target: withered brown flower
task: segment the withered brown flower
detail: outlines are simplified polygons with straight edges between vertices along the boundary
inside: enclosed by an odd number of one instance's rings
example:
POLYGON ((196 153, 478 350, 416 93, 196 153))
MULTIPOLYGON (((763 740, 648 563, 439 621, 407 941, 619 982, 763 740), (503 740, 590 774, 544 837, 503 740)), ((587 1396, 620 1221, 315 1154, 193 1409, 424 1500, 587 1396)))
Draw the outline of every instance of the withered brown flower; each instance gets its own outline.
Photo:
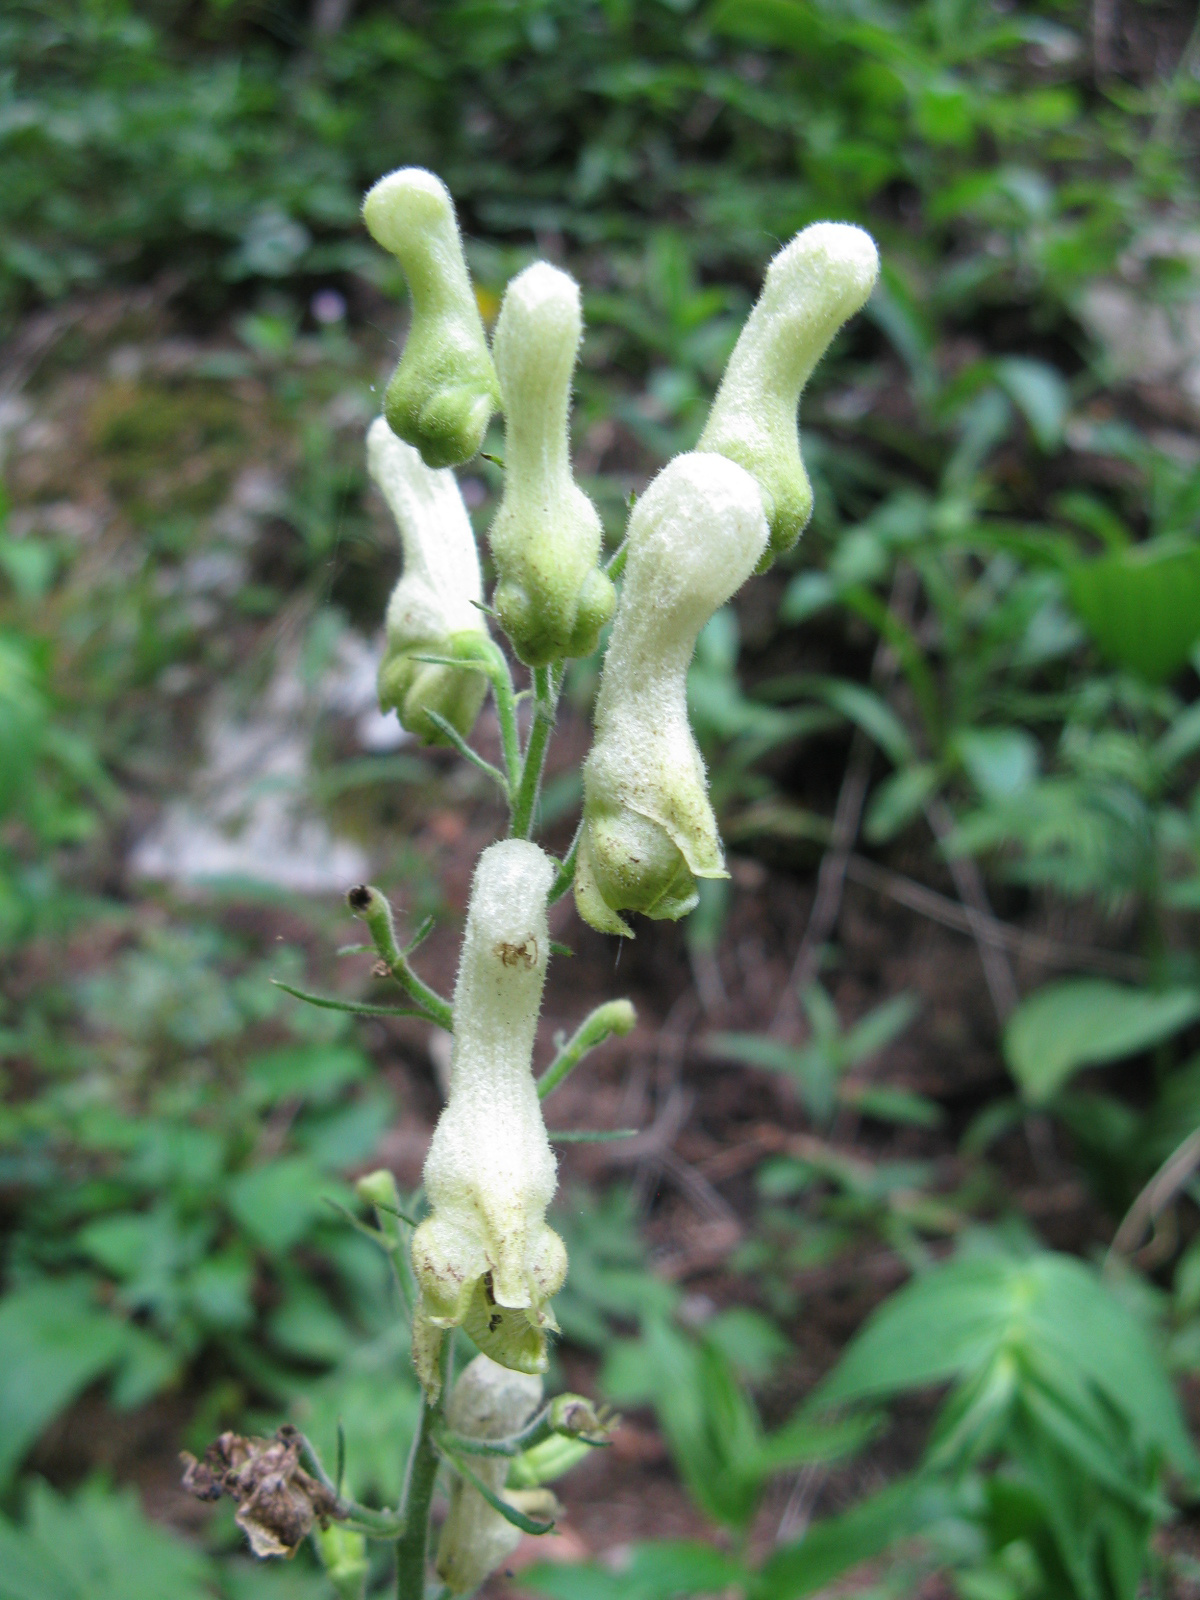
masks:
POLYGON ((183 1487, 200 1499, 212 1501, 227 1493, 238 1505, 235 1521, 247 1535, 253 1553, 260 1557, 292 1557, 317 1521, 324 1527, 339 1516, 336 1496, 300 1466, 301 1437, 293 1427, 281 1426, 273 1440, 223 1433, 206 1451, 202 1461, 185 1451, 180 1457, 184 1464, 183 1487))

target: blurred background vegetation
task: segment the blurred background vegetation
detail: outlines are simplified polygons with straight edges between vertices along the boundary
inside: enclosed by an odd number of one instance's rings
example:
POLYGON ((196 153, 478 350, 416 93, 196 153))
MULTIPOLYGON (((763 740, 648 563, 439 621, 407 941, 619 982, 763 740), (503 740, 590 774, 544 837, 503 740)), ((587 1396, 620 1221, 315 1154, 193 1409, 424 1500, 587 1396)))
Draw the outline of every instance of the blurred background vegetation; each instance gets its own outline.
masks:
MULTIPOLYGON (((817 510, 798 551, 705 630, 689 687, 733 866, 683 928, 642 928, 615 978, 639 1003, 640 1029, 561 1094, 564 1127, 640 1127, 626 1145, 564 1147, 560 1223, 571 1245, 561 1375, 626 1410, 614 1449, 565 1482, 568 1536, 518 1584, 570 1600, 743 1591, 758 1600, 813 1594, 857 1565, 870 1594, 1099 1600, 1200 1593, 1199 1469, 1186 1428, 1200 1401, 1200 527, 1200 32, 1177 0, 397 0, 8 3, 0 20, 0 454, 0 1009, 3 1291, 0 1301, 0 1598, 10 1600, 324 1595, 315 1566, 253 1570, 230 1526, 182 1500, 174 1453, 222 1429, 299 1420, 329 1453, 341 1418, 355 1492, 395 1496, 415 1400, 382 1262, 345 1219, 354 1174, 382 1162, 416 1185, 445 1054, 414 1027, 302 1007, 279 983, 374 996, 337 891, 370 872, 429 939, 419 960, 447 988, 471 862, 499 820, 474 775, 405 743, 370 707, 379 625, 399 556, 364 474, 363 436, 404 326, 403 281, 357 224, 361 191, 393 166, 431 166, 457 197, 484 316, 513 272, 541 254, 581 280, 588 323, 573 417, 579 473, 618 539, 628 495, 692 442, 769 255, 812 219, 857 220, 880 241, 883 284, 822 365, 801 406, 817 510)), ((566 920, 545 1034, 613 991, 612 948, 566 920)), ((543 816, 552 846, 570 838, 593 671, 577 668, 543 816)), ((482 459, 460 475, 482 533, 499 473, 482 459)))

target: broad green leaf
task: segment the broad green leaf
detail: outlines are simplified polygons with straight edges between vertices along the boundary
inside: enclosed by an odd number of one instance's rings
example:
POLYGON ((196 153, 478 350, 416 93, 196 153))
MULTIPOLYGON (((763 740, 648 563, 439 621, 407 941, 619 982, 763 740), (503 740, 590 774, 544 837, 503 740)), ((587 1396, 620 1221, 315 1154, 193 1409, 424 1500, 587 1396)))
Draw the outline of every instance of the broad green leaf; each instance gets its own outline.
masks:
POLYGON ((277 1346, 292 1355, 320 1364, 334 1361, 345 1352, 349 1341, 349 1329, 330 1304, 326 1295, 313 1284, 298 1277, 289 1285, 282 1304, 272 1313, 268 1325, 269 1336, 277 1346))
POLYGON ((1139 1437, 1163 1450, 1176 1466, 1194 1476, 1200 1467, 1162 1362, 1143 1324, 1087 1264, 1064 1254, 1043 1252, 1026 1268, 1038 1291, 1031 1301, 1029 1314, 1030 1342, 1054 1352, 1064 1369, 1081 1371, 1129 1421, 1139 1437))
POLYGON ((671 1595, 693 1593, 718 1593, 731 1587, 742 1588, 747 1576, 739 1563, 723 1552, 701 1542, 664 1540, 637 1546, 626 1573, 632 1593, 667 1600, 671 1595))
POLYGON ((1098 979, 1070 979, 1045 986, 1023 1002, 1007 1021, 1003 1040, 1006 1062, 1026 1097, 1037 1104, 1049 1099, 1080 1068, 1118 1060, 1156 1045, 1200 1016, 1200 993, 1186 988, 1153 993, 1098 979))
POLYGON ((521 1581, 523 1585, 554 1600, 634 1600, 633 1592, 626 1579, 626 1575, 593 1564, 563 1565, 540 1563, 522 1573, 521 1581))
POLYGON ((1113 552, 1075 566, 1068 576, 1068 591, 1073 609, 1104 656, 1152 683, 1164 682, 1180 672, 1200 637, 1200 547, 1172 544, 1148 544, 1113 552))
POLYGON ((89 1385, 114 1366, 127 1349, 126 1330, 122 1322, 94 1308, 86 1280, 40 1282, 10 1293, 0 1304, 0 1484, 7 1482, 22 1458, 52 1420, 89 1385))
POLYGON ((836 585, 827 573, 814 571, 805 571, 796 575, 789 583, 780 606, 780 621, 791 624, 799 624, 832 604, 838 595, 836 585))
POLYGON ((146 1518, 132 1489, 115 1493, 94 1482, 67 1500, 41 1482, 33 1483, 26 1522, 20 1527, 0 1520, 0 1600, 165 1600, 211 1600, 209 1563, 200 1551, 146 1518))
POLYGON ((1168 773, 1180 763, 1191 757, 1200 747, 1200 702, 1199 700, 1175 718, 1169 728, 1156 745, 1154 751, 1155 758, 1160 768, 1168 773))
POLYGON ((713 1057, 737 1061, 749 1066, 786 1073, 794 1077, 803 1078, 809 1053, 806 1048, 788 1045, 767 1035, 733 1032, 719 1032, 709 1036, 704 1043, 705 1053, 713 1057))
POLYGON ((209 1255, 185 1279, 185 1290, 191 1310, 207 1327, 225 1330, 245 1328, 254 1321, 255 1313, 252 1296, 255 1269, 252 1254, 245 1245, 235 1244, 209 1255))
POLYGON ((110 1398, 117 1409, 133 1409, 142 1405, 177 1381, 184 1365, 184 1357, 181 1351, 138 1326, 130 1325, 125 1329, 126 1351, 111 1387, 110 1398))
POLYGON ((860 685, 843 679, 811 675, 796 680, 798 689, 825 703, 862 729, 886 754, 896 766, 904 766, 914 759, 912 740, 902 721, 877 693, 860 685))
POLYGON ((299 1562, 268 1562, 247 1557, 223 1562, 221 1572, 222 1591, 227 1600, 331 1600, 332 1591, 325 1573, 301 1567, 299 1562))
POLYGON ((121 1213, 93 1220, 79 1231, 78 1242, 87 1255, 106 1272, 120 1280, 132 1278, 141 1270, 147 1258, 152 1252, 162 1225, 162 1217, 154 1213, 121 1213))
POLYGON ((918 1278, 887 1300, 872 1316, 844 1352, 838 1365, 817 1391, 816 1402, 821 1406, 873 1399, 942 1383, 984 1364, 994 1353, 1019 1309, 1014 1299, 1012 1262, 1000 1257, 968 1257, 956 1259, 918 1278))
POLYGON ((226 1196, 230 1211, 247 1234, 268 1254, 280 1255, 301 1239, 323 1209, 323 1195, 329 1192, 329 1182, 310 1161, 301 1158, 286 1158, 242 1173, 228 1185, 226 1196))
POLYGON ((655 1389, 653 1373, 646 1359, 642 1340, 635 1338, 610 1340, 607 1346, 598 1381, 600 1392, 615 1405, 630 1406, 649 1404, 653 1398, 655 1389))
POLYGON ((847 1348, 836 1369, 816 1393, 818 1406, 881 1398, 957 1378, 969 1381, 999 1359, 1016 1363, 1021 1382, 1037 1381, 1056 1392, 1059 1410, 1084 1415, 1093 1404, 1091 1385, 1128 1424, 1135 1442, 1164 1452, 1182 1470, 1194 1475, 1199 1465, 1161 1362, 1142 1324, 1089 1266, 1067 1255, 1046 1252, 1022 1261, 1000 1256, 958 1257, 915 1280, 881 1306, 847 1348))
POLYGON ((366 1162, 375 1150, 395 1115, 395 1099, 386 1088, 364 1092, 348 1104, 338 1105, 328 1110, 305 1115, 295 1129, 295 1142, 320 1166, 327 1171, 341 1172, 366 1162))
POLYGON ((306 1100, 315 1104, 326 1104, 347 1086, 368 1076, 371 1071, 371 1063, 362 1051, 350 1045, 318 1043, 283 1047, 258 1057, 248 1063, 246 1071, 247 1088, 259 1104, 270 1105, 290 1099, 306 1100))

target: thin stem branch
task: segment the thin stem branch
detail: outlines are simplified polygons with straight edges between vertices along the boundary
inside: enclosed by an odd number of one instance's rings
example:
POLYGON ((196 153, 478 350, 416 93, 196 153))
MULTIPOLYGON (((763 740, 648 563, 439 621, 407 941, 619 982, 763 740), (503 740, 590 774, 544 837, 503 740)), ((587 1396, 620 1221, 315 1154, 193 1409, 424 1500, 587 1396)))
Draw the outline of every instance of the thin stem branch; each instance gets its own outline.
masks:
POLYGON ((512 794, 519 782, 521 771, 521 759, 515 694, 507 661, 497 647, 498 664, 489 675, 495 701, 505 767, 508 776, 510 807, 512 803, 512 794))
POLYGON ((636 1020, 634 1009, 629 1000, 616 1000, 599 1005, 587 1016, 570 1039, 559 1050, 551 1064, 537 1081, 538 1098, 543 1100, 564 1081, 586 1054, 614 1034, 624 1036, 630 1032, 636 1020))
POLYGON ((548 904, 553 905, 567 893, 573 885, 579 848, 583 830, 583 822, 581 818, 567 854, 559 864, 557 874, 548 897, 548 904))
POLYGON ((495 1511, 508 1522, 522 1531, 534 1535, 542 1535, 553 1531, 554 1523, 539 1521, 529 1517, 497 1494, 457 1455, 443 1444, 442 1453, 445 1459, 466 1482, 470 1483, 495 1511))
POLYGON ((339 1523, 373 1537, 392 1539, 398 1539, 404 1532, 404 1518, 400 1512, 372 1509, 340 1495, 334 1482, 327 1472, 316 1449, 305 1435, 299 1434, 301 1449, 318 1481, 337 1501, 336 1517, 339 1523))
POLYGON ((391 1263, 398 1287, 411 1322, 417 1302, 418 1292, 412 1267, 409 1239, 402 1230, 402 1224, 410 1228, 416 1225, 399 1209, 398 1194, 393 1175, 388 1171, 382 1170, 361 1178, 356 1186, 358 1195, 372 1205, 377 1223, 376 1239, 391 1263))
MULTIPOLYGON (((516 707, 519 697, 514 690, 511 673, 506 657, 493 639, 484 635, 472 639, 461 655, 416 655, 413 660, 480 671, 488 678, 496 704, 502 747, 509 790, 515 789, 521 773, 520 746, 516 715, 516 707)), ((490 608, 482 607, 491 616, 490 608)))
POLYGON ((432 709, 426 711, 427 718, 449 741, 462 757, 496 784, 507 802, 512 804, 509 783, 503 772, 477 753, 447 719, 432 709))
POLYGON ((452 1032, 452 1005, 417 977, 397 943, 390 905, 380 891, 368 885, 358 885, 350 890, 347 899, 351 913, 366 923, 376 949, 391 976, 402 986, 417 1003, 426 1019, 452 1032))
POLYGON ((860 855, 852 854, 847 863, 846 878, 942 925, 968 935, 973 935, 1023 958, 1044 965, 1093 971, 1133 982, 1145 982, 1148 964, 1140 957, 1094 947, 1062 942, 1009 925, 991 916, 973 926, 964 905, 908 877, 881 866, 860 855))
POLYGON ((1139 1244, 1146 1230, 1190 1182, 1200 1164, 1200 1128, 1189 1134, 1162 1164, 1136 1197, 1115 1234, 1105 1261, 1105 1271, 1110 1273, 1118 1257, 1131 1255, 1139 1244))
POLYGON ((444 1451, 496 1457, 513 1457, 559 1432, 551 1423, 551 1408, 547 1404, 517 1433, 498 1439, 484 1439, 465 1435, 444 1427, 439 1429, 436 1442, 444 1451))

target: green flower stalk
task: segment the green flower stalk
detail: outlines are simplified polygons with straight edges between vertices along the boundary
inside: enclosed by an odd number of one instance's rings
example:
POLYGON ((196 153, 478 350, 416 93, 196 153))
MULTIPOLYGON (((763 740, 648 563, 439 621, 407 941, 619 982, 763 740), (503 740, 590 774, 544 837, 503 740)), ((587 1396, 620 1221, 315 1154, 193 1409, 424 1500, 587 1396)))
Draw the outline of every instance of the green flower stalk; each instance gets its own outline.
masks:
POLYGON ((631 909, 657 919, 682 917, 697 903, 696 878, 725 876, 722 846, 708 796, 705 768, 686 716, 686 675, 698 634, 713 612, 728 600, 755 568, 769 539, 761 494, 751 474, 720 455, 694 453, 677 457, 655 479, 630 516, 624 588, 605 660, 595 714, 596 739, 584 767, 584 810, 575 873, 575 900, 580 916, 600 931, 628 935, 632 932, 619 913, 631 909))
POLYGON ((453 1004, 454 1045, 449 1096, 433 1137, 423 1176, 431 1213, 414 1232, 411 1257, 421 1296, 414 1323, 414 1363, 431 1400, 439 1388, 437 1356, 443 1330, 461 1324, 479 1348, 505 1367, 532 1374, 546 1370, 546 1330, 556 1328, 548 1303, 565 1278, 568 1260, 561 1239, 545 1224, 545 1212, 556 1185, 556 1163, 545 1128, 530 1063, 549 950, 547 902, 556 867, 538 846, 520 839, 493 843, 480 857, 474 877, 453 1004))
POLYGON ((482 610, 482 581, 473 531, 452 471, 427 468, 417 450, 397 438, 383 417, 375 419, 367 435, 368 469, 396 520, 404 552, 403 572, 390 598, 386 616, 387 645, 377 681, 382 710, 395 709, 403 726, 430 744, 449 742, 429 714, 440 716, 465 738, 471 731, 487 691, 487 679, 479 670, 433 663, 421 657, 477 658, 488 636, 482 610))
POLYGON ((590 655, 616 606, 615 587, 598 566, 603 530, 595 507, 573 480, 569 460, 568 417, 571 380, 582 332, 579 288, 567 274, 541 261, 523 272, 507 286, 492 344, 506 415, 506 470, 504 494, 488 535, 499 578, 492 602, 519 658, 529 666, 544 666, 558 659, 590 655))
POLYGON ((800 455, 797 410, 802 389, 841 325, 864 305, 876 282, 879 264, 875 243, 864 230, 845 223, 816 223, 801 231, 769 264, 761 294, 731 355, 697 450, 716 452, 744 466, 759 482, 770 528, 770 543, 759 568, 760 572, 796 543, 812 511, 812 489, 800 455))
MULTIPOLYGON (((449 1510, 440 1535, 436 1564, 438 1576, 454 1595, 474 1590, 513 1553, 520 1540, 521 1532, 490 1505, 478 1488, 456 1473, 451 1482, 449 1510)), ((507 1369, 481 1354, 466 1367, 454 1386, 446 1408, 446 1424, 459 1435, 493 1442, 518 1432, 531 1417, 542 1399, 542 1378, 507 1369)), ((493 1493, 528 1514, 554 1507, 554 1496, 547 1491, 504 1491, 512 1460, 508 1456, 470 1456, 471 1471, 493 1493)))
POLYGON ((453 203, 447 188, 435 175, 418 168, 405 168, 380 179, 367 194, 363 207, 364 221, 374 240, 398 260, 407 278, 412 304, 411 324, 403 353, 386 391, 384 410, 389 425, 397 436, 419 450, 425 463, 434 469, 467 462, 479 448, 501 396, 477 304, 470 283, 453 203))

